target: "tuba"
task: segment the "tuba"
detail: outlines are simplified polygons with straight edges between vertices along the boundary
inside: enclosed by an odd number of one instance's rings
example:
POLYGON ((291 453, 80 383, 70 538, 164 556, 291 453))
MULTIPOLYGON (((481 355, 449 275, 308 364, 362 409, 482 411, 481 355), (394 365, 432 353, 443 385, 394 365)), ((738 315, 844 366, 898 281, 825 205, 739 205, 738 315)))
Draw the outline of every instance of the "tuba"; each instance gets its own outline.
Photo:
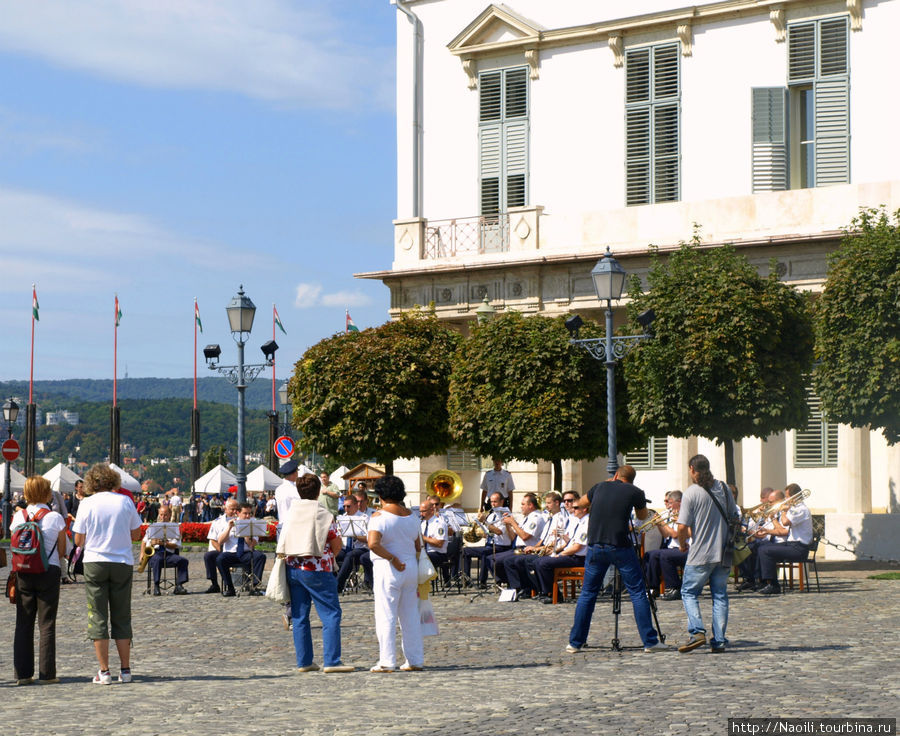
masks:
POLYGON ((463 489, 463 484, 459 475, 453 471, 444 469, 436 471, 430 474, 426 482, 426 489, 428 494, 436 497, 445 504, 451 504, 462 495, 463 489))

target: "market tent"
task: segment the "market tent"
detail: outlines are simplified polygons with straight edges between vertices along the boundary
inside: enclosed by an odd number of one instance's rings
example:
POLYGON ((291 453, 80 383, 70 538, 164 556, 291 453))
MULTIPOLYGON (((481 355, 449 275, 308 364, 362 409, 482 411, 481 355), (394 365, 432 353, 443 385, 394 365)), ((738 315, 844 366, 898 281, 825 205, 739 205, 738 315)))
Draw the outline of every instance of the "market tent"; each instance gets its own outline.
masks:
MULTIPOLYGON (((14 468, 10 467, 10 485, 11 493, 20 492, 24 491, 25 477, 14 468)), ((6 463, 0 464, 0 492, 6 493, 6 463)))
POLYGON ((131 492, 140 494, 141 490, 140 483, 132 476, 114 463, 110 463, 109 467, 116 471, 119 475, 121 479, 121 485, 120 487, 131 492))
POLYGON ((194 493, 220 494, 228 490, 230 486, 237 484, 237 477, 222 465, 218 465, 196 480, 193 487, 194 493))
POLYGON ((76 482, 82 480, 79 476, 64 464, 59 463, 42 475, 51 483, 52 490, 64 493, 73 493, 74 491, 76 482))
POLYGON ((343 492, 348 490, 350 484, 343 477, 350 469, 346 466, 343 465, 336 469, 329 477, 331 482, 335 485, 343 492))
POLYGON ((281 483, 283 479, 264 465, 261 465, 249 473, 246 479, 246 490, 249 492, 267 492, 274 491, 281 483))

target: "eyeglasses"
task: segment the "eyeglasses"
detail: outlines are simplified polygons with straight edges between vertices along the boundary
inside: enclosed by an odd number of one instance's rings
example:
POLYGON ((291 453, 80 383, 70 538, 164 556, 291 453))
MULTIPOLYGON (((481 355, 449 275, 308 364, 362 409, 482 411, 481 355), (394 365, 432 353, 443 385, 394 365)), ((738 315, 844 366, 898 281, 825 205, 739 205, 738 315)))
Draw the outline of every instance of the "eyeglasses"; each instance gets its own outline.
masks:
POLYGON ((576 499, 572 498, 566 498, 562 500, 565 503, 575 503, 576 499))

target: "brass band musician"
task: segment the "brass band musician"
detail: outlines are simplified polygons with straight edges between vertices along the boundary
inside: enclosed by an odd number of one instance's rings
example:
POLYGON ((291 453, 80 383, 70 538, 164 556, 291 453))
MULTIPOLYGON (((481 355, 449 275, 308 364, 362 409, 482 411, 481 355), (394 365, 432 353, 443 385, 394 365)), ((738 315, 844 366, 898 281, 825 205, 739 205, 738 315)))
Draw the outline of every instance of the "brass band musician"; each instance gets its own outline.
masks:
POLYGON ((505 526, 501 523, 501 519, 509 513, 509 509, 505 507, 503 497, 498 491, 490 495, 491 510, 484 520, 484 524, 489 534, 483 546, 468 546, 463 548, 463 556, 464 572, 467 579, 471 578, 471 569, 472 559, 477 557, 480 561, 480 565, 478 582, 481 587, 486 587, 488 573, 492 568, 492 562, 494 555, 509 551, 512 547, 512 540, 505 526))
POLYGON ((665 593, 661 596, 665 600, 675 600, 680 599, 681 580, 677 569, 684 566, 688 552, 682 552, 678 547, 676 522, 681 505, 682 493, 679 489, 665 493, 666 512, 658 527, 664 543, 661 548, 645 551, 645 557, 651 594, 658 592, 661 580, 665 583, 665 593))
MULTIPOLYGON (((173 539, 150 539, 150 530, 149 528, 142 541, 142 547, 152 547, 153 551, 148 563, 152 572, 153 586, 152 595, 161 596, 160 581, 163 567, 176 568, 176 579, 173 594, 178 595, 183 595, 188 593, 184 586, 188 579, 188 560, 180 555, 179 540, 173 539)), ((162 506, 159 511, 158 522, 170 522, 172 513, 170 506, 162 506)))

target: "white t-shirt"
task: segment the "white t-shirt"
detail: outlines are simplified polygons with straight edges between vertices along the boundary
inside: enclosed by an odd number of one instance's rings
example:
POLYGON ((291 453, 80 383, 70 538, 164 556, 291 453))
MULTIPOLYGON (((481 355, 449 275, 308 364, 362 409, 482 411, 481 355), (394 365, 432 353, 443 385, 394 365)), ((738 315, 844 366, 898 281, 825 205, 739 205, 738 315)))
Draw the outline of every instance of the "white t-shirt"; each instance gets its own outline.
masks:
MULTIPOLYGON (((43 535, 44 550, 47 555, 49 565, 61 567, 57 547, 59 532, 64 530, 66 525, 62 515, 54 511, 50 511, 40 521, 41 530, 43 535)), ((20 509, 13 516, 11 520, 11 531, 26 522, 25 512, 20 509)), ((29 505, 26 510, 29 518, 41 509, 50 509, 45 503, 29 505)))
POLYGON ((80 503, 77 516, 72 527, 73 533, 85 535, 84 554, 83 559, 84 563, 97 562, 111 562, 132 565, 134 561, 131 536, 131 531, 141 526, 141 520, 132 501, 126 496, 113 492, 100 492, 86 498, 80 503))
POLYGON ((285 479, 277 488, 275 492, 275 496, 278 519, 278 530, 280 531, 284 519, 286 519, 292 502, 299 499, 299 494, 297 490, 295 482, 285 479))
MULTIPOLYGON (((398 558, 407 565, 415 565, 416 561, 415 552, 415 540, 419 537, 420 519, 413 514, 406 516, 400 516, 383 511, 377 515, 370 518, 368 530, 382 532, 381 544, 390 554, 398 558)), ((387 558, 382 558, 372 551, 371 556, 373 561, 386 561, 387 558)))

